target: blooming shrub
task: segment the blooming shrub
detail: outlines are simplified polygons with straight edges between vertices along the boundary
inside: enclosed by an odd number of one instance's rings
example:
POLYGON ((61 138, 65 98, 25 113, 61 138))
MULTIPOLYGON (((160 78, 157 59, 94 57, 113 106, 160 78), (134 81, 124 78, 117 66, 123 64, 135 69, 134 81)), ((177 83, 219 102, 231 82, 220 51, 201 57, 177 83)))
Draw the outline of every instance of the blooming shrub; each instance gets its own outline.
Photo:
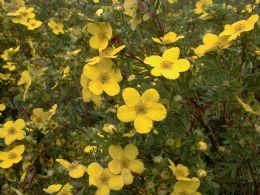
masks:
POLYGON ((0 0, 0 176, 0 194, 62 194, 95 194, 99 195, 116 194, 196 195, 205 194, 259 194, 260 167, 259 150, 260 138, 259 73, 260 53, 259 0, 236 1, 232 0, 63 0, 37 1, 29 0, 0 0))

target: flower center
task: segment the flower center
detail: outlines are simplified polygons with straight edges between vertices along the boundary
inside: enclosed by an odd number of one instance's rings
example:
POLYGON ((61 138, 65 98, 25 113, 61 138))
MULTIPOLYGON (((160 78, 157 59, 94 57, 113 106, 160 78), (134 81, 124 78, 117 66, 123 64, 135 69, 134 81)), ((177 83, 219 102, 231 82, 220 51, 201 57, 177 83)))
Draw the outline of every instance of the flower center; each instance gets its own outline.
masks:
POLYGON ((16 133, 16 129, 12 127, 8 129, 8 135, 14 135, 16 133))
POLYGON ((172 67, 172 62, 168 61, 162 61, 161 64, 161 68, 164 69, 171 69, 172 67))
POLYGON ((180 169, 176 169, 176 175, 183 176, 185 176, 184 171, 180 169))
POLYGON ((109 177, 108 175, 103 173, 99 178, 99 182, 104 185, 106 185, 108 183, 109 177))
POLYGON ((8 154, 8 159, 14 160, 13 159, 17 158, 17 154, 13 152, 12 152, 8 154))
POLYGON ((99 77, 99 80, 103 83, 107 82, 109 78, 108 74, 106 73, 101 73, 99 77))
POLYGON ((234 31, 240 31, 244 29, 245 25, 241 23, 236 25, 235 25, 234 29, 236 30, 234 31))
POLYGON ((59 31, 60 29, 61 28, 57 25, 55 25, 54 28, 54 30, 59 31))
POLYGON ((142 103, 139 103, 135 108, 135 109, 138 115, 139 114, 145 114, 147 110, 146 106, 142 103))
POLYGON ((122 157, 121 162, 122 169, 123 168, 128 168, 130 164, 130 160, 124 157, 122 157))
POLYGON ((69 167, 70 171, 71 170, 75 169, 78 165, 78 162, 75 162, 75 161, 71 163, 69 167))

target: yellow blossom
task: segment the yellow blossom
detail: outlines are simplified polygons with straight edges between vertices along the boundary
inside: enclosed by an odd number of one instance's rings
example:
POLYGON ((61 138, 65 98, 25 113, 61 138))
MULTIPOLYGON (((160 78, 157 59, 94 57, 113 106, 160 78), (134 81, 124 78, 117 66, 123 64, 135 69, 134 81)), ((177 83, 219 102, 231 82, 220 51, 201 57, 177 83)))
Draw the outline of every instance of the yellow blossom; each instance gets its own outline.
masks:
POLYGON ((96 95, 92 92, 89 89, 89 84, 90 80, 86 77, 84 73, 82 73, 81 76, 81 82, 80 80, 81 85, 83 88, 82 90, 83 102, 88 102, 92 101, 98 106, 102 105, 101 104, 101 97, 100 95, 96 95))
POLYGON ((5 139, 5 143, 6 145, 10 145, 12 143, 16 140, 21 140, 25 138, 26 134, 23 130, 25 127, 25 123, 23 119, 18 119, 14 122, 12 121, 8 121, 4 123, 3 128, 0 128, 0 138, 4 138, 5 139))
POLYGON ((67 51, 66 54, 70 56, 75 56, 81 52, 81 49, 77 49, 72 51, 67 51))
POLYGON ((86 65, 84 66, 83 73, 90 81, 88 85, 89 90, 96 95, 100 95, 104 92, 110 96, 114 96, 118 94, 120 91, 120 87, 118 83, 122 80, 122 76, 120 70, 116 68, 113 68, 113 64, 98 63, 96 66, 86 65))
POLYGON ((33 115, 32 113, 30 120, 31 118, 32 123, 38 127, 38 128, 43 129, 44 129, 44 124, 50 120, 52 116, 56 113, 57 105, 58 104, 54 104, 51 109, 47 112, 44 112, 43 108, 34 108, 33 111, 33 115))
POLYGON ((110 190, 113 190, 118 191, 122 189, 124 185, 124 181, 122 176, 113 174, 108 168, 104 168, 102 167, 97 163, 92 163, 88 166, 87 171, 87 172, 89 176, 89 185, 93 185, 97 187, 96 195, 108 195, 110 194, 110 190))
POLYGON ((73 189, 73 186, 68 183, 67 183, 63 186, 63 188, 61 184, 53 184, 49 186, 47 187, 49 188, 43 188, 43 191, 49 194, 52 194, 58 192, 57 195, 72 195, 74 194, 70 191, 73 189))
POLYGON ((25 90, 23 99, 25 100, 26 95, 32 82, 32 78, 29 71, 25 70, 27 71, 23 71, 21 74, 21 77, 19 81, 18 80, 18 85, 25 85, 25 90))
POLYGON ((12 78, 11 79, 11 74, 4 74, 0 73, 0 79, 4 81, 11 80, 12 78))
POLYGON ((245 111, 254 115, 260 116, 260 110, 259 109, 256 111, 254 111, 250 105, 245 103, 242 99, 237 96, 236 97, 236 98, 238 102, 243 108, 245 111))
POLYGON ((63 70, 63 73, 62 78, 65 78, 69 76, 70 72, 70 66, 66 66, 63 70))
POLYGON ((6 108, 6 106, 5 105, 0 103, 0 115, 1 117, 1 112, 5 110, 6 108))
POLYGON ((167 113, 166 109, 163 104, 159 103, 158 103, 160 96, 158 92, 154 89, 149 89, 147 90, 140 96, 139 92, 133 88, 127 88, 123 90, 122 94, 124 101, 127 105, 120 106, 117 111, 117 116, 120 121, 125 122, 129 122, 134 121, 134 126, 137 132, 142 134, 145 133, 149 133, 153 127, 153 121, 161 121, 165 118, 167 113))
POLYGON ((181 164, 178 164, 176 167, 175 165, 169 158, 168 160, 170 164, 169 168, 171 169, 177 180, 189 181, 192 179, 188 178, 189 172, 188 168, 185 166, 181 164))
POLYGON ((70 177, 75 178, 79 178, 83 176, 86 170, 86 169, 84 165, 80 164, 76 161, 75 161, 71 163, 65 160, 61 159, 56 159, 56 161, 66 169, 70 172, 69 173, 70 177))
POLYGON ((33 19, 29 19, 29 20, 26 24, 26 25, 29 31, 30 30, 36 30, 34 29, 39 28, 42 24, 42 22, 38 20, 33 19))
POLYGON ((14 71, 16 68, 15 64, 12 62, 7 62, 7 64, 3 65, 4 70, 5 69, 8 69, 10 71, 14 71))
POLYGON ((197 144, 199 150, 203 152, 205 152, 208 148, 207 143, 206 143, 203 141, 199 141, 197 144))
POLYGON ((184 38, 184 36, 176 36, 178 35, 174 32, 170 32, 166 33, 163 37, 156 38, 152 38, 154 42, 155 41, 157 43, 162 44, 166 44, 164 45, 176 42, 179 40, 184 38))
POLYGON ((199 169, 197 172, 197 174, 199 178, 206 177, 207 176, 207 172, 203 169, 199 169))
POLYGON ((4 169, 10 168, 13 164, 15 164, 19 163, 22 159, 22 154, 24 153, 25 147, 24 145, 20 145, 16 146, 10 150, 5 152, 0 152, 0 167, 4 169))
POLYGON ((161 75, 168 79, 172 79, 172 80, 176 79, 180 76, 180 72, 184 72, 190 69, 190 63, 188 60, 184 59, 179 59, 180 50, 178 47, 174 47, 164 51, 162 57, 158 55, 154 55, 147 57, 144 59, 144 63, 149 65, 153 67, 152 71, 151 69, 151 74, 154 76, 161 76, 161 75))
POLYGON ((200 185, 200 182, 198 178, 194 177, 189 181, 185 181, 181 180, 176 182, 174 185, 174 190, 170 195, 201 195, 201 193, 197 192, 198 189, 200 185))
POLYGON ((27 7, 20 7, 19 9, 13 12, 10 12, 6 15, 9 16, 13 17, 12 20, 13 23, 20 23, 18 24, 26 25, 29 19, 31 19, 35 18, 35 14, 33 13, 34 9, 33 7, 25 8, 27 7))
POLYGON ((62 23, 58 23, 52 20, 51 19, 48 23, 48 25, 52 30, 52 31, 55 35, 64 34, 64 29, 63 31, 64 25, 62 23))
POLYGON ((212 0, 200 0, 196 2, 196 9, 195 7, 194 12, 197 14, 201 14, 199 18, 203 20, 207 20, 212 18, 212 17, 209 13, 208 14, 205 10, 214 3, 213 2, 212 0))
POLYGON ((13 54, 14 54, 18 52, 20 50, 20 46, 18 46, 14 49, 15 48, 10 48, 6 50, 5 50, 3 54, 1 54, 1 58, 5 61, 7 61, 11 58, 9 58, 10 56, 8 55, 13 54))
POLYGON ((114 133, 115 130, 116 132, 116 127, 112 124, 110 124, 106 123, 103 128, 104 131, 108 133, 114 133))
POLYGON ((127 15, 131 17, 130 23, 131 25, 131 29, 134 30, 136 29, 137 25, 141 23, 141 20, 137 19, 138 2, 138 0, 125 0, 123 5, 126 16, 127 15))
POLYGON ((241 20, 234 23, 230 25, 230 24, 225 25, 223 33, 222 31, 219 36, 221 37, 224 36, 229 36, 228 41, 230 41, 234 40, 238 37, 239 37, 241 33, 250 31, 254 29, 255 22, 256 23, 259 19, 259 18, 258 14, 254 14, 246 20, 241 20))
POLYGON ((112 29, 110 24, 109 23, 101 22, 96 24, 92 23, 88 23, 87 26, 87 31, 92 35, 89 41, 90 47, 94 49, 98 49, 100 51, 104 50, 108 45, 108 41, 111 39, 112 35, 112 29))
POLYGON ((85 154, 86 153, 90 153, 94 151, 97 147, 98 146, 86 146, 84 149, 85 154))
POLYGON ((109 162, 108 166, 109 170, 115 174, 119 174, 123 177, 125 185, 129 185, 133 183, 134 178, 131 172, 137 173, 140 174, 144 171, 144 165, 140 160, 136 159, 138 154, 139 154, 138 150, 136 146, 132 144, 127 144, 123 150, 122 147, 118 145, 110 145, 109 148, 109 153, 112 159, 113 160, 109 162))

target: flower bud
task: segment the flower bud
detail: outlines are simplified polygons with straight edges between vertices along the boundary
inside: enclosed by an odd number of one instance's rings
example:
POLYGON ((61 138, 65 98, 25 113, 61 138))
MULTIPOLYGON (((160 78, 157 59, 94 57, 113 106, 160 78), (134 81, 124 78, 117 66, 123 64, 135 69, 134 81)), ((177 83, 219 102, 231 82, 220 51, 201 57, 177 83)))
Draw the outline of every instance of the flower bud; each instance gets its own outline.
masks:
POLYGON ((200 141, 196 144, 198 145, 198 149, 203 152, 205 152, 207 149, 208 148, 207 143, 204 142, 204 141, 200 141))
POLYGON ((203 169, 199 169, 197 172, 197 174, 199 178, 206 177, 207 176, 207 172, 203 169))
POLYGON ((158 164, 163 160, 162 156, 158 155, 159 156, 154 156, 153 158, 153 162, 157 164, 158 164))

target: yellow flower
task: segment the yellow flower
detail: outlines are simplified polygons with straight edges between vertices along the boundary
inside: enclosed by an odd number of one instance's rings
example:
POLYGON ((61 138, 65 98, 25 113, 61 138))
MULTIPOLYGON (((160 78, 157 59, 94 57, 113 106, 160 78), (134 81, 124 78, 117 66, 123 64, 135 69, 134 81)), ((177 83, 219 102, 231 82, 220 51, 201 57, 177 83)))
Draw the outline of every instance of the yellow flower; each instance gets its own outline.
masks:
POLYGON ((203 45, 201 45, 194 49, 194 53, 199 56, 203 56, 204 55, 208 52, 217 50, 218 49, 224 49, 229 47, 232 43, 232 41, 228 41, 228 36, 224 36, 220 37, 214 34, 210 33, 206 33, 203 38, 203 45))
POLYGON ((145 58, 144 63, 149 65, 153 67, 152 71, 151 69, 151 74, 154 76, 159 76, 163 75, 165 78, 174 80, 178 78, 180 74, 180 72, 184 72, 190 69, 190 63, 188 60, 184 59, 179 59, 180 50, 178 47, 174 47, 164 51, 162 57, 158 55, 153 55, 145 58))
POLYGON ((62 78, 65 78, 69 76, 70 72, 70 66, 66 66, 63 70, 63 73, 62 78))
POLYGON ((14 71, 16 68, 15 64, 12 62, 7 62, 7 64, 2 66, 4 67, 2 68, 8 69, 10 71, 14 71))
POLYGON ((64 25, 61 23, 56 23, 55 21, 51 20, 48 22, 48 26, 52 29, 52 31, 55 35, 64 34, 64 29, 63 31, 64 25))
POLYGON ((6 121, 8 122, 4 123, 3 128, 0 128, 0 138, 5 138, 5 143, 6 145, 10 145, 12 143, 16 140, 21 140, 25 138, 26 134, 23 130, 25 127, 25 123, 23 119, 17 119, 15 122, 11 121, 6 121))
POLYGON ((4 74, 0 73, 0 79, 4 81, 11 80, 12 78, 11 79, 11 74, 4 74))
POLYGON ((0 161, 3 161, 1 162, 0 163, 0 167, 4 169, 10 168, 13 164, 15 164, 19 163, 22 159, 22 154, 23 154, 25 149, 24 145, 20 145, 16 146, 10 150, 6 152, 0 152, 0 161))
POLYGON ((32 81, 32 78, 29 71, 25 70, 27 71, 23 71, 21 74, 21 77, 19 81, 18 80, 18 85, 25 85, 25 90, 23 99, 25 100, 26 95, 28 91, 32 81))
POLYGON ((174 185, 174 190, 170 195, 201 195, 201 193, 197 192, 198 189, 200 185, 200 182, 198 178, 193 177, 190 181, 177 181, 174 185))
POLYGON ((90 81, 84 74, 83 72, 81 75, 81 82, 80 80, 81 85, 83 88, 82 90, 83 102, 88 102, 92 101, 98 106, 102 105, 101 104, 101 97, 100 95, 96 95, 92 92, 89 89, 89 83, 90 81))
POLYGON ((113 190, 118 191, 122 189, 124 185, 124 181, 122 176, 113 174, 108 168, 104 168, 102 167, 97 163, 92 163, 88 166, 87 171, 87 172, 89 176, 89 185, 93 185, 97 187, 96 195, 108 195, 110 194, 110 190, 113 190))
POLYGON ((254 115, 260 116, 260 110, 254 111, 250 105, 245 103, 244 102, 242 99, 237 96, 236 97, 236 98, 238 102, 243 108, 245 111, 254 115))
POLYGON ((33 19, 29 19, 29 20, 26 24, 26 25, 28 29, 29 30, 33 30, 40 27, 42 24, 42 22, 38 20, 33 19))
POLYGON ((49 186, 47 187, 49 188, 43 188, 43 191, 49 194, 54 194, 52 193, 58 192, 57 195, 73 195, 73 192, 72 194, 71 189, 73 189, 73 186, 68 183, 67 183, 63 186, 63 188, 61 184, 53 184, 49 186))
POLYGON ((197 144, 199 150, 203 152, 205 152, 208 148, 207 143, 206 143, 203 141, 199 141, 197 144))
POLYGON ((34 9, 33 7, 25 8, 27 7, 20 7, 19 9, 13 12, 10 12, 6 15, 9 16, 13 17, 12 20, 13 23, 18 23, 24 25, 26 25, 28 21, 28 19, 32 19, 35 18, 35 14, 33 13, 34 9))
POLYGON ((258 50, 255 50, 256 55, 258 55, 259 57, 260 53, 260 49, 256 49, 258 50))
POLYGON ((239 37, 241 33, 250 31, 254 29, 255 22, 256 23, 259 19, 259 18, 258 14, 254 14, 246 20, 241 20, 234 23, 230 25, 230 24, 225 25, 223 33, 222 31, 219 36, 221 37, 224 36, 229 36, 228 41, 230 41, 234 40, 238 37, 239 37))
POLYGON ((1 58, 5 61, 8 61, 10 56, 8 55, 13 54, 14 54, 20 50, 20 46, 18 46, 14 49, 15 48, 10 48, 6 50, 5 50, 3 54, 1 54, 1 58))
POLYGON ((110 63, 110 64, 114 62, 110 59, 113 58, 119 57, 116 54, 121 51, 121 50, 125 48, 125 45, 122 45, 116 48, 114 46, 106 48, 106 49, 100 52, 99 51, 99 56, 96 56, 90 59, 89 59, 87 64, 92 65, 94 65, 100 63, 110 63))
POLYGON ((123 7, 124 7, 125 13, 127 15, 131 17, 130 23, 131 25, 131 29, 134 30, 136 29, 137 25, 138 25, 142 22, 141 21, 140 19, 137 19, 138 2, 138 1, 139 0, 125 0, 123 7))
POLYGON ((81 49, 79 49, 75 50, 66 52, 66 54, 70 56, 74 56, 81 52, 81 49))
POLYGON ((138 154, 139 154, 138 150, 136 146, 132 144, 127 144, 123 150, 122 147, 118 145, 110 145, 109 148, 109 153, 112 159, 113 160, 109 162, 108 167, 111 172, 115 174, 121 174, 124 180, 124 185, 129 185, 133 183, 133 178, 134 178, 131 172, 137 173, 140 174, 144 171, 144 165, 140 160, 136 159, 138 154))
POLYGON ((75 178, 79 178, 83 176, 86 170, 86 169, 84 165, 80 164, 76 161, 75 161, 71 163, 65 160, 61 159, 56 159, 56 161, 66 169, 70 172, 69 173, 70 177, 75 178))
POLYGON ((116 127, 112 124, 106 123, 103 128, 104 131, 108 133, 112 133, 112 134, 116 131, 116 127))
POLYGON ((169 3, 172 4, 176 3, 178 0, 168 0, 169 3))
POLYGON ((6 108, 6 106, 5 105, 0 103, 0 112, 4 111, 6 108))
POLYGON ((246 12, 250 13, 257 7, 255 5, 251 4, 247 4, 242 11, 242 13, 246 12))
POLYGON ((110 24, 109 23, 101 22, 97 24, 92 23, 88 23, 87 26, 87 30, 92 36, 89 41, 90 47, 94 49, 98 49, 100 51, 104 50, 108 45, 108 41, 111 39, 112 35, 112 29, 110 24))
POLYGON ((178 164, 176 167, 175 165, 169 158, 168 160, 170 164, 169 168, 171 169, 177 180, 189 181, 192 179, 188 178, 189 172, 188 168, 185 166, 181 164, 178 164))
POLYGON ((203 169, 199 169, 197 172, 197 174, 199 178, 206 177, 207 176, 207 172, 203 169))
POLYGON ((164 45, 176 42, 179 40, 184 38, 184 36, 176 36, 178 35, 174 32, 170 32, 166 33, 163 37, 156 38, 152 38, 154 42, 155 41, 157 43, 162 44, 166 44, 164 45))
POLYGON ((122 76, 120 70, 116 68, 113 68, 113 64, 98 63, 96 66, 88 65, 88 64, 84 66, 83 73, 90 81, 88 85, 89 90, 93 93, 98 96, 102 94, 104 90, 109 96, 113 96, 117 95, 120 91, 120 87, 118 83, 122 80, 122 76))
POLYGON ((117 116, 120 121, 125 122, 129 122, 134 121, 134 126, 137 132, 142 134, 150 132, 153 127, 153 121, 161 121, 165 118, 167 113, 166 109, 163 104, 159 103, 158 102, 160 97, 158 92, 154 89, 149 89, 147 90, 140 96, 139 92, 133 88, 126 88, 122 93, 123 98, 126 105, 120 106, 117 111, 117 116))
POLYGON ((211 0, 201 0, 197 1, 195 6, 197 7, 194 9, 194 12, 197 14, 202 14, 204 13, 206 8, 213 4, 213 1, 211 0))
POLYGON ((95 149, 96 151, 97 146, 86 146, 84 149, 85 154, 86 153, 90 153, 94 151, 95 149))

